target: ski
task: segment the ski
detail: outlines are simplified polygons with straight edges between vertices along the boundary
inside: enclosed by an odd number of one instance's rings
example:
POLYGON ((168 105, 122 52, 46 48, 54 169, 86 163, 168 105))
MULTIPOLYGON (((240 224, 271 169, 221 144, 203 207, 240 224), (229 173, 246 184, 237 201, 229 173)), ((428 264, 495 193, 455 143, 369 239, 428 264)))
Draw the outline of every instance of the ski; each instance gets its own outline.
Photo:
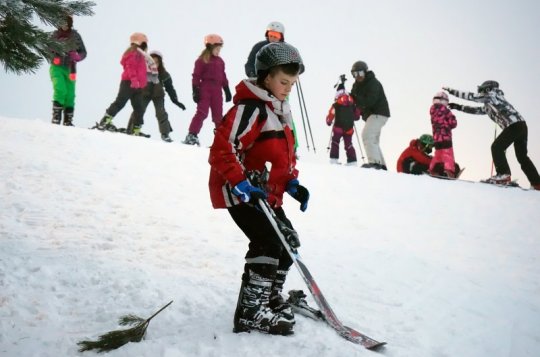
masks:
MULTIPOLYGON (((122 133, 127 135, 131 135, 136 136, 127 132, 127 128, 117 128, 113 127, 109 128, 102 127, 96 122, 95 126, 94 126, 88 129, 96 129, 100 131, 104 131, 116 133, 122 133)), ((150 134, 146 134, 140 131, 139 135, 135 135, 141 137, 150 138, 151 136, 150 134)))
POLYGON ((380 342, 345 325, 341 322, 333 311, 314 279, 307 267, 302 260, 296 248, 292 248, 290 243, 297 243, 291 245, 298 247, 299 243, 297 232, 287 227, 275 214, 266 200, 258 199, 259 208, 264 212, 280 239, 289 254, 312 295, 325 322, 341 336, 349 341, 362 346, 370 350, 378 350, 387 343, 385 342, 380 342))
POLYGON ((116 132, 123 133, 128 135, 137 136, 148 138, 152 137, 150 136, 152 135, 148 134, 141 132, 140 131, 138 135, 129 134, 127 130, 127 128, 118 128, 116 132))
POLYGON ((459 178, 465 169, 466 168, 463 168, 457 173, 455 177, 451 177, 447 176, 432 174, 428 173, 429 176, 436 178, 448 180, 459 180, 459 178))
POLYGON ((529 191, 529 189, 522 187, 517 183, 517 180, 513 180, 507 183, 498 183, 490 182, 489 179, 485 179, 487 180, 481 180, 478 182, 491 185, 504 188, 518 188, 525 191, 529 191))

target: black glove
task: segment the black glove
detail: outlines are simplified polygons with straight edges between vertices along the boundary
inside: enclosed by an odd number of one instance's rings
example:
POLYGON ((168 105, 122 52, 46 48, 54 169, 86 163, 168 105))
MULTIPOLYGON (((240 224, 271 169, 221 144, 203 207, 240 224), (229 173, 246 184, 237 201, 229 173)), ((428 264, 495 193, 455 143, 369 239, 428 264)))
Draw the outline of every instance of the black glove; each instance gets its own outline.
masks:
POLYGON ((181 109, 184 110, 186 109, 185 105, 178 101, 178 99, 175 99, 171 101, 181 109))
POLYGON ((462 111, 463 110, 463 106, 459 104, 455 103, 449 103, 448 105, 450 109, 454 109, 462 111))
POLYGON ((232 98, 230 90, 228 86, 224 86, 223 88, 225 95, 225 100, 226 102, 230 102, 232 98))
POLYGON ((300 203, 300 209, 302 212, 306 211, 310 195, 308 190, 304 186, 300 185, 298 179, 293 179, 288 182, 286 189, 287 193, 300 203))
POLYGON ((200 91, 198 87, 194 86, 193 87, 193 93, 192 91, 193 101, 196 103, 198 103, 200 99, 200 91))

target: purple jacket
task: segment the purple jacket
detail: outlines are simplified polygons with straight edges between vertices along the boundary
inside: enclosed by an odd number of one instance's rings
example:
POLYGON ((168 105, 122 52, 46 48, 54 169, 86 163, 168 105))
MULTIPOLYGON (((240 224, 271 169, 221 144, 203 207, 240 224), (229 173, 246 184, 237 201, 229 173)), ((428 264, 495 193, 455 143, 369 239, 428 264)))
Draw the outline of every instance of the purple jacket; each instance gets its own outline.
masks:
POLYGON ((457 121, 454 115, 447 106, 440 104, 433 104, 430 109, 431 121, 432 125, 433 137, 436 148, 443 148, 452 146, 452 135, 451 131, 457 126, 457 121), (441 144, 445 143, 445 146, 441 146, 441 144))
POLYGON ((221 88, 228 86, 228 80, 225 73, 225 64, 221 57, 211 56, 209 61, 210 62, 206 63, 200 58, 196 60, 194 70, 192 76, 192 85, 195 87, 207 86, 208 85, 213 86, 217 86, 221 88))

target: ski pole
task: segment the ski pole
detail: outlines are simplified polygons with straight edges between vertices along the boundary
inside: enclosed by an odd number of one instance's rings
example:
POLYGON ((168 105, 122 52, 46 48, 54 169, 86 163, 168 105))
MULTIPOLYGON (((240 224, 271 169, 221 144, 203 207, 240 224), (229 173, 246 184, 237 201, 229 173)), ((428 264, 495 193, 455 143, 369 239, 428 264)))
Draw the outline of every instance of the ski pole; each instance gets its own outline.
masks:
POLYGON ((301 114, 303 127, 306 140, 306 143, 308 151, 310 151, 309 141, 308 138, 307 134, 305 121, 303 109, 300 92, 299 86, 296 86, 299 103, 301 114))
MULTIPOLYGON (((306 116, 306 120, 308 127, 314 152, 315 153, 316 153, 316 149, 315 146, 312 132, 310 124, 309 117, 307 111, 307 107, 305 101, 301 84, 300 79, 298 79, 298 84, 297 88, 299 91, 302 104, 303 105, 306 116)), ((306 139, 307 141, 307 137, 306 135, 306 139)))
POLYGON ((330 136, 327 148, 327 152, 329 152, 331 148, 332 137, 333 135, 333 130, 330 131, 330 136))
POLYGON ((365 163, 364 152, 363 152, 361 143, 359 139, 358 132, 354 123, 353 122, 353 126, 357 140, 359 147, 359 149, 361 153, 361 158, 363 162, 364 163, 365 163))
MULTIPOLYGON (((495 123, 494 132, 494 142, 497 136, 497 123, 495 123)), ((492 158, 491 167, 491 176, 493 176, 494 168, 494 162, 492 158)))

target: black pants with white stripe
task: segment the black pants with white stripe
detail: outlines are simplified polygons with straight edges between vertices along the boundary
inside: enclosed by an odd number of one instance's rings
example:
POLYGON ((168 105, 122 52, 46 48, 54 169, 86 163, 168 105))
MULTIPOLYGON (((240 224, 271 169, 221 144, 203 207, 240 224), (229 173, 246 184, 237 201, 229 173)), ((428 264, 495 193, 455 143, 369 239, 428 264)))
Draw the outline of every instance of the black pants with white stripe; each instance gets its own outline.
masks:
MULTIPOLYGON (((266 277, 274 278, 277 270, 288 270, 293 263, 291 258, 282 244, 277 234, 263 211, 261 211, 253 206, 246 204, 241 204, 227 209, 237 225, 244 233, 250 241, 248 251, 245 257, 246 261, 245 270, 245 274, 249 270, 266 277)), ((292 224, 286 216, 284 211, 281 207, 274 210, 276 216, 290 228, 293 229, 292 224)))

